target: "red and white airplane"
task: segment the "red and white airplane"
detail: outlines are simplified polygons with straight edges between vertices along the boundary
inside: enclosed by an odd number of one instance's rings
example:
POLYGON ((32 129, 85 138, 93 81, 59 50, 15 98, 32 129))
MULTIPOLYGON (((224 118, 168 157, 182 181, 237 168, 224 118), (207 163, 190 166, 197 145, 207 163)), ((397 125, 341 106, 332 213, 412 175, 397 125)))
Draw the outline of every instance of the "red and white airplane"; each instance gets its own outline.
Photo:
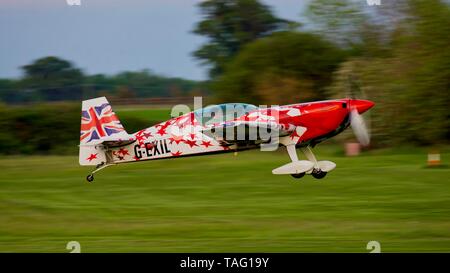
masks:
POLYGON ((241 103, 230 103, 211 106, 187 113, 131 134, 127 133, 105 97, 82 101, 82 112, 79 161, 80 165, 93 165, 97 168, 86 177, 89 182, 93 181, 95 172, 112 165, 131 162, 228 152, 259 148, 270 150, 282 146, 286 147, 291 162, 273 170, 272 174, 289 174, 296 178, 300 178, 307 174, 319 179, 335 168, 336 164, 330 161, 318 161, 310 149, 319 143, 340 133, 351 125, 361 145, 368 145, 369 141, 368 131, 360 114, 374 106, 373 102, 366 100, 342 99, 303 103, 265 108, 259 108, 253 105, 241 103), (297 147, 303 152, 307 160, 299 160, 296 151, 297 147))

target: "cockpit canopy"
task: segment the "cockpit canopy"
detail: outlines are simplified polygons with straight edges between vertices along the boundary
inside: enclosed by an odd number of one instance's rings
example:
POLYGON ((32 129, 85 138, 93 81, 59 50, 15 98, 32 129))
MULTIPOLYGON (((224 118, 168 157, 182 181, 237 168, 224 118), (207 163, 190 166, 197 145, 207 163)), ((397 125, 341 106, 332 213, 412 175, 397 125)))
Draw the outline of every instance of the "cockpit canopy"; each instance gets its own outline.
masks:
POLYGON ((203 126, 227 121, 236 119, 259 108, 254 105, 243 103, 225 103, 227 104, 213 105, 194 111, 195 119, 203 125, 203 126))

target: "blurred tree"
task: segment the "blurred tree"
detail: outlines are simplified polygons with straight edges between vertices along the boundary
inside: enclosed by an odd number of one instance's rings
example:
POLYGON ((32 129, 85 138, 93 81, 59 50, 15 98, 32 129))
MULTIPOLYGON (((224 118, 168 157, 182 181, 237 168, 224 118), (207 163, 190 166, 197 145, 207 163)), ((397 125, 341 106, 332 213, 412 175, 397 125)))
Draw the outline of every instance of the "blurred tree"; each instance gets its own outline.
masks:
POLYGON ((115 88, 114 87, 111 83, 111 78, 103 74, 96 74, 94 75, 86 75, 84 79, 84 83, 83 98, 84 99, 92 98, 104 95, 108 95, 112 92, 107 90, 112 90, 115 88))
POLYGON ((85 91, 84 93, 90 97, 94 97, 99 95, 101 91, 104 93, 115 93, 107 90, 116 90, 117 87, 125 87, 133 91, 136 97, 163 97, 172 96, 174 91, 179 96, 186 96, 193 90, 202 90, 206 93, 204 84, 199 81, 190 80, 179 78, 175 78, 158 75, 149 70, 136 71, 138 72, 127 71, 111 76, 106 76, 101 74, 97 75, 87 76, 85 82, 85 91), (88 93, 86 90, 91 90, 88 93))
POLYGON ((208 37, 208 42, 193 53, 195 57, 203 61, 203 64, 210 65, 210 76, 213 78, 221 74, 227 61, 232 57, 238 53, 242 46, 259 38, 266 36, 275 31, 284 30, 298 26, 296 23, 278 18, 273 15, 269 7, 261 3, 257 0, 208 0, 200 3, 199 6, 204 19, 195 26, 194 33, 208 37))
MULTIPOLYGON (((44 103, 31 106, 23 106, 7 107, 0 104, 0 126, 4 129, 0 131, 0 154, 46 154, 50 153, 55 154, 77 154, 79 141, 80 119, 80 103, 57 102, 49 104, 44 103)), ((149 125, 149 121, 147 118, 137 117, 133 116, 121 118, 124 126, 130 132, 135 132, 149 125)), ((154 120, 155 124, 162 120, 154 120)))
MULTIPOLYGON (((361 42, 358 33, 361 27, 368 19, 362 10, 360 3, 349 0, 312 0, 307 7, 306 14, 314 26, 319 32, 330 40, 342 46, 350 46, 361 42)), ((366 1, 358 1, 362 3, 366 1)))
POLYGON ((131 90, 126 86, 120 86, 116 89, 115 94, 116 92, 116 97, 120 99, 130 99, 135 97, 135 92, 131 90))
POLYGON ((255 93, 260 101, 261 102, 269 104, 276 104, 283 105, 301 101, 309 101, 314 99, 315 95, 313 91, 313 82, 309 79, 303 79, 301 80, 289 75, 278 75, 271 71, 262 73, 260 80, 256 81, 255 93))
POLYGON ((417 0, 410 0, 409 11, 410 17, 404 22, 412 32, 407 32, 401 37, 395 54, 413 66, 407 70, 411 71, 404 79, 405 87, 412 92, 407 98, 409 107, 408 111, 410 120, 409 124, 415 131, 416 135, 415 140, 424 144, 435 143, 439 140, 443 140, 450 135, 450 114, 449 110, 450 100, 450 6, 448 1, 438 0, 421 1, 417 0))
POLYGON ((213 85, 213 90, 217 92, 218 100, 242 100, 255 103, 270 103, 274 104, 285 103, 292 103, 304 100, 323 99, 325 95, 325 87, 331 83, 332 74, 344 57, 344 52, 332 44, 313 34, 294 32, 280 32, 254 42, 246 46, 227 66, 224 74, 213 85))
POLYGON ((70 62, 59 58, 50 56, 36 60, 32 64, 26 65, 21 68, 25 71, 25 76, 23 80, 23 86, 27 89, 37 90, 42 99, 52 101, 76 99, 80 99, 82 96, 82 90, 83 74, 80 69, 75 68, 70 62))
POLYGON ((176 86, 181 93, 188 94, 192 89, 201 88, 202 83, 200 82, 176 78, 165 77, 154 73, 148 70, 143 70, 136 72, 123 72, 111 78, 111 84, 116 85, 128 86, 131 89, 140 97, 165 97, 170 96, 170 90, 176 86))
POLYGON ((168 92, 169 96, 174 97, 178 97, 182 96, 182 93, 180 89, 177 85, 173 84, 171 84, 168 89, 168 92))
POLYGON ((122 88, 126 88, 131 91, 137 97, 165 97, 170 96, 176 93, 179 96, 187 96, 193 91, 199 92, 205 95, 209 93, 204 82, 179 78, 169 77, 158 75, 148 70, 144 70, 135 72, 128 71, 113 75, 96 74, 94 75, 83 75, 79 69, 73 67, 70 62, 54 57, 46 57, 38 60, 29 65, 23 66, 25 73, 24 77, 18 80, 6 79, 0 79, 0 101, 11 103, 18 103, 44 101, 78 100, 91 98, 99 96, 107 96, 116 95, 117 91, 122 88))
POLYGON ((20 84, 18 80, 6 79, 0 79, 0 101, 2 101, 8 103, 17 103, 21 102, 26 101, 26 98, 25 93, 20 90, 20 84))
POLYGON ((405 12, 392 33, 390 45, 390 53, 386 56, 378 56, 374 58, 355 58, 344 63, 335 74, 333 84, 330 90, 330 95, 334 97, 341 97, 348 93, 348 76, 357 78, 367 98, 376 101, 376 106, 370 112, 372 127, 375 143, 389 145, 400 143, 434 144, 446 141, 450 135, 450 113, 448 109, 450 102, 450 7, 445 1, 433 0, 425 2, 418 0, 402 1, 401 11, 405 12))
MULTIPOLYGON (((342 0, 312 0, 309 4, 305 13, 311 24, 314 32, 318 33, 330 41, 344 48, 349 49, 353 55, 373 56, 386 54, 386 38, 395 20, 391 18, 400 17, 400 10, 390 2, 376 7, 366 5, 366 1, 342 0)), ((397 0, 400 2, 407 0, 397 0)))

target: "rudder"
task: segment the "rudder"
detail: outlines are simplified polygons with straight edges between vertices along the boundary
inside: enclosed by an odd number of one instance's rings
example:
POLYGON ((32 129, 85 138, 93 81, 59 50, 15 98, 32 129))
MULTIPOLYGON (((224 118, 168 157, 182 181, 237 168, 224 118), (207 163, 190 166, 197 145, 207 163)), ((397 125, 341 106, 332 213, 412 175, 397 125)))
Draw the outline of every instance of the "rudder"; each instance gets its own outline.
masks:
POLYGON ((131 136, 127 133, 105 97, 93 98, 95 99, 85 100, 82 103, 80 136, 80 146, 79 161, 80 165, 96 165, 106 161, 106 156, 104 150, 100 147, 96 147, 100 144, 107 142, 118 142, 130 139, 131 136))

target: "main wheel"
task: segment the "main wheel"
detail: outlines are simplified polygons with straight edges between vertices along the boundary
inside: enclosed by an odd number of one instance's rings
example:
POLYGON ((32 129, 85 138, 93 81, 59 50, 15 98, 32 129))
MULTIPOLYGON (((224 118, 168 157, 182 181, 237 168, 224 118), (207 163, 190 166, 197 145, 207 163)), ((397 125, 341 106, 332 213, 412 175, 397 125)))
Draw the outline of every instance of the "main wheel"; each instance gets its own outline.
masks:
POLYGON ((317 170, 315 169, 311 174, 313 177, 317 179, 321 179, 325 177, 327 173, 328 172, 325 172, 319 169, 317 170))
POLYGON ((94 175, 93 174, 89 174, 86 178, 86 179, 88 182, 92 182, 94 179, 94 175))
POLYGON ((298 179, 303 177, 305 175, 304 171, 303 173, 291 174, 291 176, 298 179))

